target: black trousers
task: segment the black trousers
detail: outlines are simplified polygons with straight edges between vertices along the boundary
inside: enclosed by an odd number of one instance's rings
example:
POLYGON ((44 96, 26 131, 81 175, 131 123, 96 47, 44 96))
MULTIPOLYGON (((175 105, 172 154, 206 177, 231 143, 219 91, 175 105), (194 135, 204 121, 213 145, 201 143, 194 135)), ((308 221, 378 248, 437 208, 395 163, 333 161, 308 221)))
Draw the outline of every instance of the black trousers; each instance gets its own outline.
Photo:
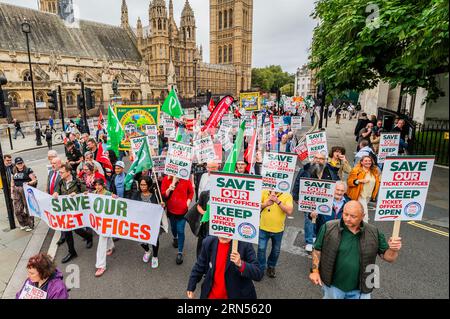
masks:
POLYGON ((203 240, 209 235, 209 222, 207 222, 201 224, 198 236, 197 247, 196 252, 197 260, 201 252, 203 240))
MULTIPOLYGON (((66 240, 70 255, 71 254, 76 254, 76 251, 74 245, 73 232, 71 231, 66 231, 68 232, 63 232, 65 235, 66 240)), ((92 232, 88 230, 81 228, 82 229, 78 229, 74 230, 74 232, 83 238, 88 241, 91 241, 93 238, 92 232)))

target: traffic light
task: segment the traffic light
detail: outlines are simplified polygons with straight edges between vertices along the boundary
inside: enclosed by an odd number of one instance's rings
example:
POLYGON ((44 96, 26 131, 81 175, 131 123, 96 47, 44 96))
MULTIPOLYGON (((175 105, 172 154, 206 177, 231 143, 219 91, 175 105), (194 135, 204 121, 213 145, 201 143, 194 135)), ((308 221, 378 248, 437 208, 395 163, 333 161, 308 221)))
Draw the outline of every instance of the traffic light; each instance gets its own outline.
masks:
POLYGON ((94 108, 95 106, 95 93, 92 89, 88 88, 85 88, 85 90, 86 106, 87 110, 90 110, 94 108))
POLYGON ((58 111, 58 103, 57 92, 56 90, 52 90, 47 93, 48 97, 48 105, 49 109, 56 111, 58 111))
POLYGON ((84 106, 84 101, 83 96, 84 95, 80 94, 78 95, 77 96, 77 106, 80 111, 83 110, 84 106))

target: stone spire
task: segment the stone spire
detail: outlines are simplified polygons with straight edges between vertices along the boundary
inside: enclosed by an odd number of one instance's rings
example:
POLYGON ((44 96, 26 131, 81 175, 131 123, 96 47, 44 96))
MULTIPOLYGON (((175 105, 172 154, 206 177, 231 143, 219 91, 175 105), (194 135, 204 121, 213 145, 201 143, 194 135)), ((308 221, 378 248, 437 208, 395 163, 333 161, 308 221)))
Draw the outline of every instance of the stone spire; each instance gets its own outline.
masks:
POLYGON ((140 17, 138 17, 137 24, 137 37, 139 38, 143 38, 143 28, 142 23, 140 17))
POLYGON ((128 14, 128 10, 126 2, 126 0, 122 0, 121 15, 121 27, 124 28, 128 26, 129 25, 128 14))
POLYGON ((170 0, 169 3, 169 19, 174 19, 174 13, 173 0, 170 0))

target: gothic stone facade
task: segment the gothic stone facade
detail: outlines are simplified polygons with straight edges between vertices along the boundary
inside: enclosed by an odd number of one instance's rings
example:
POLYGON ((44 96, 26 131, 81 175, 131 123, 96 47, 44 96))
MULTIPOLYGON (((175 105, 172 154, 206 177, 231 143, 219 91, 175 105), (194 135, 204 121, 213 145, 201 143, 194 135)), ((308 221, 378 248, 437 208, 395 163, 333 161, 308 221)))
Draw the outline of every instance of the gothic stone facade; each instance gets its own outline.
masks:
MULTIPOLYGON (((47 102, 47 92, 61 85, 63 101, 68 117, 76 116, 79 112, 76 106, 81 82, 95 91, 96 105, 106 106, 113 95, 111 83, 115 78, 119 80, 119 91, 125 102, 138 103, 142 101, 165 98, 171 84, 175 84, 181 97, 192 98, 195 94, 195 81, 199 93, 204 93, 209 89, 215 94, 231 94, 237 97, 240 91, 249 89, 251 81, 251 49, 253 0, 224 1, 220 0, 210 0, 211 38, 211 63, 203 63, 203 52, 196 42, 196 25, 194 13, 188 1, 185 3, 179 28, 174 19, 172 0, 167 9, 165 0, 150 0, 148 26, 144 28, 139 18, 135 29, 131 27, 128 20, 128 10, 126 2, 122 0, 121 27, 80 20, 78 28, 69 28, 59 16, 57 0, 39 0, 40 11, 0 3, 0 72, 8 78, 8 84, 4 87, 9 93, 12 117, 25 121, 34 120, 31 86, 25 35, 21 32, 21 23, 25 19, 31 24, 30 45, 33 74, 37 102, 47 102)), ((38 103, 38 117, 44 119, 53 113, 42 103, 38 103)), ((99 113, 97 109, 90 111, 91 115, 99 113)))

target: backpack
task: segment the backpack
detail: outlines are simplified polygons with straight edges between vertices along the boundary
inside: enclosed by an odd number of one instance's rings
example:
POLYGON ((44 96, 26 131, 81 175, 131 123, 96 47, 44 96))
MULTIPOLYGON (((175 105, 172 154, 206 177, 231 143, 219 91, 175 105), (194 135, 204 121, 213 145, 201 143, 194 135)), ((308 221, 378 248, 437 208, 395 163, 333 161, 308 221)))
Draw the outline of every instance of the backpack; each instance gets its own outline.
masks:
POLYGON ((377 156, 374 152, 370 151, 369 154, 369 155, 373 162, 375 166, 378 166, 378 160, 377 156))
POLYGON ((47 140, 51 140, 52 138, 52 132, 51 131, 47 131, 45 134, 46 141, 47 140))

